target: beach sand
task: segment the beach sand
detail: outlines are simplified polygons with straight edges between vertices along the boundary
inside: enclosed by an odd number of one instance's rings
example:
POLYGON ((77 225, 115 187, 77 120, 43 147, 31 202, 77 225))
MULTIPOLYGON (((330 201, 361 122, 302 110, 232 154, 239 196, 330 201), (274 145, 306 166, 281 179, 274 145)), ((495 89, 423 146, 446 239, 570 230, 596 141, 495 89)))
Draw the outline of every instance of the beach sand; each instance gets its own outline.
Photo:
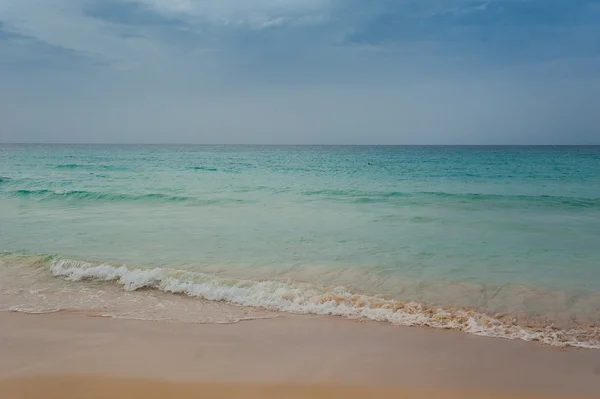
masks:
POLYGON ((0 399, 166 398, 365 398, 600 398, 600 350, 560 350, 526 342, 487 338, 456 332, 392 326, 374 322, 365 323, 329 317, 282 316, 272 319, 247 321, 236 324, 197 324, 109 319, 70 313, 35 315, 0 312, 0 399))

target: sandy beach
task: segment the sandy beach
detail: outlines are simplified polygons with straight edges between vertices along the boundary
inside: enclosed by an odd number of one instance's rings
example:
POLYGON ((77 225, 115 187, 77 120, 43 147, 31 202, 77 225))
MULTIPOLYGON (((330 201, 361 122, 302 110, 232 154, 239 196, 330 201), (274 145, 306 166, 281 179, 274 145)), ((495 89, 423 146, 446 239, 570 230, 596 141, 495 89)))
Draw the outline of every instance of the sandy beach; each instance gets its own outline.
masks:
POLYGON ((593 350, 560 350, 525 342, 486 338, 456 332, 399 327, 373 322, 364 323, 328 317, 306 317, 283 315, 274 319, 249 321, 233 324, 195 324, 108 319, 71 313, 36 315, 0 313, 0 398, 144 398, 183 397, 259 398, 357 398, 361 397, 456 398, 600 398, 600 352, 593 350))

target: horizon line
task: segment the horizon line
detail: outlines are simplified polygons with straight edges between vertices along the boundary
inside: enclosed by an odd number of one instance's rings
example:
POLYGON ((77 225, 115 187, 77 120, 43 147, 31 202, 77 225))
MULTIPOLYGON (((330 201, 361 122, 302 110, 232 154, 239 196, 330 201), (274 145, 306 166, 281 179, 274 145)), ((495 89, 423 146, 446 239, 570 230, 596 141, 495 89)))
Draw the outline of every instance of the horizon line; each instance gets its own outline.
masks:
POLYGON ((384 147, 469 147, 563 147, 587 147, 600 146, 600 143, 591 144, 315 144, 278 144, 258 143, 254 144, 242 143, 142 143, 112 143, 90 142, 0 142, 0 145, 76 145, 135 146, 139 145, 156 146, 250 146, 293 147, 384 147))

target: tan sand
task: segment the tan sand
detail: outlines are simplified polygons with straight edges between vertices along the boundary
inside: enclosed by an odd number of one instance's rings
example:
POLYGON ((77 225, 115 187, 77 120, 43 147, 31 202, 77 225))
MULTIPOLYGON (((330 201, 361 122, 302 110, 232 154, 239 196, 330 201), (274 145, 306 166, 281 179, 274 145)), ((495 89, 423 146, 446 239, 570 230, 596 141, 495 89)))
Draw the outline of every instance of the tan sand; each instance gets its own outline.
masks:
MULTIPOLYGON (((341 386, 308 385, 224 384, 169 382, 150 380, 120 379, 100 377, 64 376, 33 378, 0 382, 0 394, 12 399, 33 399, 37 398, 52 399, 138 399, 191 398, 216 398, 231 399, 235 398, 254 399, 360 399, 364 398, 397 399, 504 399, 508 397, 486 393, 453 393, 438 391, 410 391, 406 390, 341 386)), ((548 399, 548 396, 534 398, 530 395, 527 399, 548 399)), ((525 399, 524 397, 511 396, 510 399, 525 399)))
POLYGON ((210 325, 106 319, 66 313, 39 315, 0 313, 0 399, 59 398, 63 399, 196 397, 235 398, 360 398, 364 397, 425 398, 600 398, 600 350, 559 350, 530 343, 478 337, 458 332, 396 327, 379 323, 362 323, 334 318, 284 316, 275 319, 250 321, 232 325, 210 325))

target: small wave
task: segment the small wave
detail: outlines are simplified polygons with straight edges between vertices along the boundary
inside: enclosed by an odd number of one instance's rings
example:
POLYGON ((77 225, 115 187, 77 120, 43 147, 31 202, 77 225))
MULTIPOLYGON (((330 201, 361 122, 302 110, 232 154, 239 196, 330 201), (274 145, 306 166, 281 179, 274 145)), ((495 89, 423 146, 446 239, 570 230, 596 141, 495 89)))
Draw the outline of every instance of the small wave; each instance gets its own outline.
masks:
POLYGON ((107 202, 120 201, 174 202, 194 206, 220 205, 246 203, 246 200, 230 198, 222 198, 206 199, 183 196, 174 196, 156 193, 134 195, 118 193, 104 193, 84 191, 57 191, 44 189, 40 190, 27 190, 23 189, 9 192, 4 194, 13 197, 22 198, 40 201, 51 200, 92 201, 103 201, 107 202))
POLYGON ((55 166, 56 169, 74 169, 78 168, 87 167, 87 165, 75 164, 63 164, 55 166))
POLYGON ((509 202, 518 201, 525 201, 532 204, 551 205, 563 205, 575 207, 596 207, 600 206, 600 198, 588 198, 572 197, 541 195, 537 196, 529 195, 512 195, 490 194, 475 194, 471 193, 461 194, 457 194, 441 192, 424 192, 419 194, 445 198, 462 199, 469 201, 500 201, 504 200, 509 202))
POLYGON ((11 181, 12 179, 8 177, 0 176, 0 184, 5 183, 7 183, 11 181))
POLYGON ((107 193, 86 191, 82 190, 58 191, 45 189, 33 190, 22 189, 3 193, 8 196, 40 201, 51 200, 92 201, 105 201, 107 202, 120 201, 176 202, 194 206, 217 205, 234 204, 247 203, 247 200, 231 198, 201 198, 182 196, 169 195, 157 193, 139 194, 139 195, 119 193, 107 193))
POLYGON ((569 346, 600 349, 600 328, 593 326, 561 330, 551 325, 540 327, 519 324, 517 318, 504 314, 492 316, 467 308, 449 308, 428 305, 412 301, 400 301, 354 293, 341 286, 329 289, 289 282, 240 280, 219 278, 201 273, 161 268, 146 269, 65 259, 51 260, 49 267, 53 275, 72 281, 94 280, 118 282, 127 292, 142 289, 156 289, 167 293, 180 294, 212 301, 222 301, 238 305, 299 314, 331 315, 387 322, 397 325, 418 326, 462 331, 478 335, 539 342, 556 347, 569 346))
POLYGON ((586 198, 542 195, 538 196, 470 193, 426 192, 398 192, 394 191, 386 192, 368 192, 356 190, 318 190, 301 192, 305 196, 317 196, 331 200, 358 203, 397 202, 404 199, 412 202, 417 201, 429 201, 439 199, 452 203, 493 202, 495 206, 504 207, 519 206, 525 201, 528 205, 551 206, 565 206, 579 208, 591 208, 600 207, 600 198, 586 198))
POLYGON ((104 201, 108 202, 117 201, 134 201, 179 202, 194 206, 211 205, 220 205, 246 203, 248 201, 234 198, 200 198, 161 194, 156 193, 135 195, 131 194, 111 193, 102 193, 90 191, 79 191, 75 190, 71 191, 37 190, 16 190, 4 194, 13 197, 30 199, 39 201, 52 200, 91 201, 104 201))
POLYGON ((60 164, 53 167, 56 169, 81 169, 104 170, 111 170, 115 171, 122 170, 127 170, 127 168, 120 166, 113 165, 95 164, 82 164, 70 163, 68 164, 60 164))
POLYGON ((149 194, 135 195, 112 193, 102 193, 78 190, 68 191, 57 191, 45 189, 37 190, 31 190, 22 189, 8 193, 16 197, 40 199, 40 200, 49 199, 93 200, 101 200, 112 201, 127 200, 131 201, 140 200, 185 201, 190 200, 190 197, 178 196, 172 196, 155 193, 149 194))
POLYGON ((413 193, 406 193, 393 191, 387 192, 368 192, 356 190, 339 190, 323 189, 325 190, 306 191, 301 194, 311 196, 317 195, 332 196, 361 197, 370 196, 385 198, 402 197, 407 197, 413 195, 413 193))
POLYGON ((216 168, 201 166, 195 166, 190 168, 190 169, 200 171, 215 172, 219 170, 216 168))

